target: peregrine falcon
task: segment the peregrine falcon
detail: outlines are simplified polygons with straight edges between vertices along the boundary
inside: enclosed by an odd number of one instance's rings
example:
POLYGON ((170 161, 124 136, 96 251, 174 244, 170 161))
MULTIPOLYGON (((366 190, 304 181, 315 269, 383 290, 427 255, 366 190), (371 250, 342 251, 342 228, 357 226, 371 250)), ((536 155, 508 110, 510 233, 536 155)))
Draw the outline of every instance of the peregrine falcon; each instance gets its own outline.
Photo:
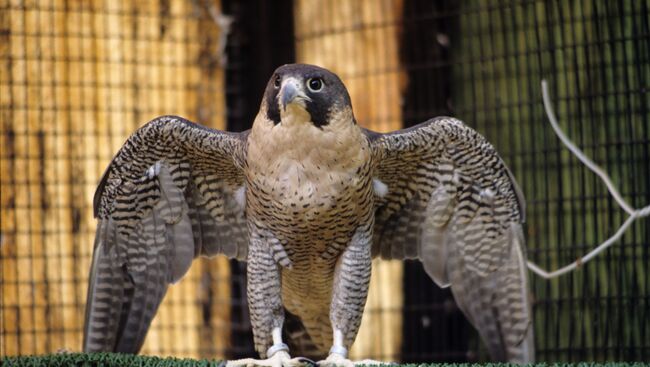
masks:
POLYGON ((85 352, 106 351, 137 353, 169 284, 181 280, 195 257, 221 254, 247 262, 247 290, 255 347, 263 360, 245 359, 230 364, 276 366, 301 364, 301 359, 289 357, 311 353, 330 365, 353 365, 346 355, 357 334, 367 296, 373 258, 420 260, 431 279, 441 287, 450 287, 460 309, 479 332, 494 360, 531 363, 534 357, 525 250, 522 228, 525 201, 511 173, 492 146, 482 136, 453 117, 437 117, 410 128, 382 135, 357 125, 347 89, 336 74, 313 65, 292 64, 279 67, 268 82, 253 128, 240 134, 213 130, 172 115, 156 118, 136 131, 116 154, 103 176, 94 197, 94 213, 98 220, 86 309, 83 347, 85 352))

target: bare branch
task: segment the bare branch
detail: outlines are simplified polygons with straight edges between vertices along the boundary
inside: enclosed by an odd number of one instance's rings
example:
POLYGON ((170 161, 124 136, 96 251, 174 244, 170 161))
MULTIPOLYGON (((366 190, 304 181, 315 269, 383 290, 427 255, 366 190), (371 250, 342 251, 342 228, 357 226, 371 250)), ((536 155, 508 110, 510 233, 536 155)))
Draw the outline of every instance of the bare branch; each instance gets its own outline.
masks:
POLYGON ((605 171, 584 154, 563 132, 560 128, 553 111, 548 91, 546 80, 542 80, 542 92, 545 110, 551 125, 559 138, 576 157, 601 178, 606 185, 609 191, 621 208, 629 214, 627 220, 623 223, 615 234, 587 254, 578 259, 574 262, 554 271, 549 272, 541 268, 532 262, 528 260, 528 266, 533 272, 546 279, 551 279, 575 270, 586 263, 618 241, 622 236, 630 225, 639 218, 650 215, 650 205, 640 209, 633 209, 622 197, 605 171))

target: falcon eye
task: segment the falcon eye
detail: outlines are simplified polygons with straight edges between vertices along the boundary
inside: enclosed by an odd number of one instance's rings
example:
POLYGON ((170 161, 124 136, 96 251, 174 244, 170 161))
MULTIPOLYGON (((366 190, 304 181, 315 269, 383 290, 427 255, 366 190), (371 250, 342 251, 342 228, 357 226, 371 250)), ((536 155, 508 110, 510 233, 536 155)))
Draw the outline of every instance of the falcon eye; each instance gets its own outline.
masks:
POLYGON ((274 87, 275 89, 279 89, 281 85, 281 79, 279 75, 275 77, 274 82, 274 87))
POLYGON ((323 80, 320 78, 311 78, 307 81, 307 85, 308 89, 312 92, 318 92, 322 90, 323 86, 323 80))

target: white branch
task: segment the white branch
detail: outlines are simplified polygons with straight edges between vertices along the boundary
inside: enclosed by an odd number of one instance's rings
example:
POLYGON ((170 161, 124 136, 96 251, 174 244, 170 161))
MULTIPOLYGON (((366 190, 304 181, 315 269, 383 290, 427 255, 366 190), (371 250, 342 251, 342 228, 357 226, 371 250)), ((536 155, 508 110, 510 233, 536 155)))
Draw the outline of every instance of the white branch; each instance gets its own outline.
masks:
POLYGON ((551 104, 546 81, 542 79, 542 92, 544 105, 549 121, 555 132, 560 139, 576 157, 603 180, 609 191, 616 201, 629 215, 627 219, 620 227, 616 233, 604 242, 594 249, 574 262, 554 271, 549 272, 541 268, 532 262, 528 260, 528 266, 533 272, 546 279, 551 279, 572 271, 589 261, 620 239, 630 225, 639 218, 650 215, 650 205, 640 209, 634 209, 623 199, 607 174, 589 158, 563 133, 558 124, 551 104))
POLYGON ((605 183, 608 189, 617 202, 628 214, 632 215, 635 210, 623 199, 607 174, 595 163, 589 158, 563 133, 558 124, 552 108, 547 86, 546 80, 542 80, 542 92, 544 105, 549 121, 555 132, 563 143, 565 144, 570 151, 591 170, 599 176, 605 183))

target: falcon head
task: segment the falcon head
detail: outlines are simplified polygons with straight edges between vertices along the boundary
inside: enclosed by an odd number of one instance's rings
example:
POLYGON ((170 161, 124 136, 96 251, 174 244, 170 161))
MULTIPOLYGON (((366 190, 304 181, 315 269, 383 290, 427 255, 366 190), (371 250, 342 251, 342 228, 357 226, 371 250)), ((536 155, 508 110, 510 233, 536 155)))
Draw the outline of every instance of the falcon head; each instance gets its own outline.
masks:
POLYGON ((350 98, 346 88, 337 75, 323 68, 317 66, 304 64, 287 64, 276 69, 267 85, 263 101, 267 119, 275 125, 290 125, 296 123, 310 123, 321 129, 335 122, 354 122, 350 98))

